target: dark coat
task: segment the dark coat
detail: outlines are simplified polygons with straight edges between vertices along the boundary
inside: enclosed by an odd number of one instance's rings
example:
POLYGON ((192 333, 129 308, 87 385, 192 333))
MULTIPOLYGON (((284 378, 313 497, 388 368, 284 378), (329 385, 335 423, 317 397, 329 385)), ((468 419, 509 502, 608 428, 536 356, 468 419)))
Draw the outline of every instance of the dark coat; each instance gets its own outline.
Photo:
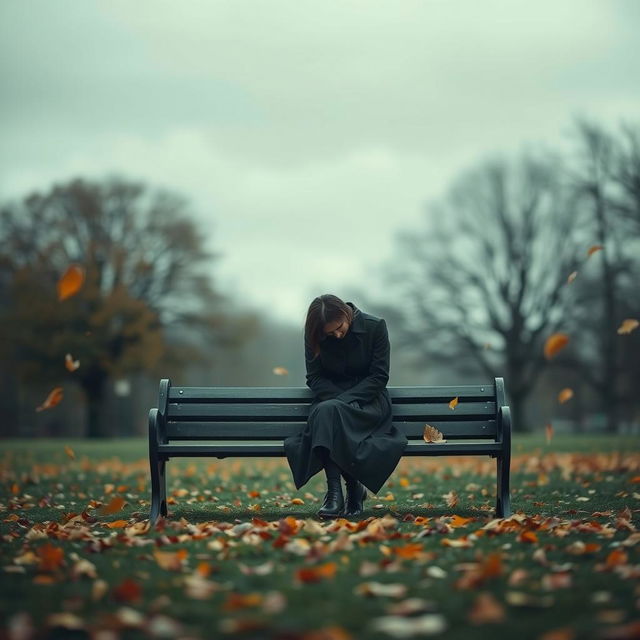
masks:
POLYGON ((373 493, 377 493, 396 467, 408 442, 406 436, 392 424, 392 405, 386 386, 389 376, 390 344, 385 320, 361 311, 352 302, 346 302, 354 311, 354 318, 348 331, 341 340, 330 336, 320 343, 320 355, 314 359, 309 344, 305 343, 306 383, 314 393, 306 426, 299 432, 285 439, 284 446, 296 488, 300 489, 314 475, 323 468, 322 458, 318 451, 319 446, 328 449, 331 457, 345 472, 359 480, 373 493))

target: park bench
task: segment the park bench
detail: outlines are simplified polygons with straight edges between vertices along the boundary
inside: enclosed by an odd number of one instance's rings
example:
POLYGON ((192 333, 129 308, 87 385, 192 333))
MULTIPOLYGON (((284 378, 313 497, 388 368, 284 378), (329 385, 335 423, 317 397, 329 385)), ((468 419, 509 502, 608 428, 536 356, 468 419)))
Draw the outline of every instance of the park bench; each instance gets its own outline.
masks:
MULTIPOLYGON (((149 411, 149 453, 152 493, 150 520, 154 524, 160 515, 167 516, 165 462, 176 457, 284 457, 283 439, 306 425, 313 394, 308 387, 173 387, 168 378, 160 381, 158 407, 149 411)), ((490 384, 451 386, 387 386, 393 410, 393 423, 406 434, 409 442, 403 456, 487 455, 496 459, 497 482, 496 501, 496 517, 511 516, 509 484, 511 446, 511 419, 502 378, 496 378, 490 384), (445 443, 426 443, 423 438, 424 424, 429 424, 443 433, 445 443), (456 396, 459 402, 453 410, 448 404, 456 396)))

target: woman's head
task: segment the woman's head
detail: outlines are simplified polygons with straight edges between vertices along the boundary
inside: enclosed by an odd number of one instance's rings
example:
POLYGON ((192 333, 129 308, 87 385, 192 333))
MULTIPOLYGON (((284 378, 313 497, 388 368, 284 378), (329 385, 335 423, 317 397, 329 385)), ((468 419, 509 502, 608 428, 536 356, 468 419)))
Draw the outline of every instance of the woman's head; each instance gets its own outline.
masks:
POLYGON ((330 336, 340 339, 344 338, 350 327, 353 319, 353 309, 334 294, 323 294, 312 301, 309 307, 305 324, 305 341, 309 343, 314 356, 318 354, 320 342, 330 336))

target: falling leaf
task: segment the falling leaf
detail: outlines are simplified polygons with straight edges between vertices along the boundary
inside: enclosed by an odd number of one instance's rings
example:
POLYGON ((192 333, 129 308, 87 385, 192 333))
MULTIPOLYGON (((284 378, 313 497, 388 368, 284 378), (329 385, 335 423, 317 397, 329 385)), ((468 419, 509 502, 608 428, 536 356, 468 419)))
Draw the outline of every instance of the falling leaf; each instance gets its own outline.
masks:
POLYGON ((430 443, 442 443, 447 441, 443 438, 443 434, 436 428, 430 425, 426 424, 424 428, 423 434, 423 438, 425 442, 430 443))
POLYGON ((568 284, 572 283, 575 279, 577 277, 578 273, 577 271, 574 271, 568 276, 567 281, 568 284))
POLYGON ((550 336, 547 339, 544 346, 544 354, 547 360, 551 359, 553 357, 567 345, 569 341, 569 336, 564 333, 555 333, 550 336))
POLYGON ((502 604, 489 592, 481 592, 476 597, 468 616, 469 621, 475 625, 501 622, 504 620, 506 612, 502 604))
POLYGON ((65 444, 64 450, 67 456, 71 459, 75 459, 75 454, 74 450, 70 447, 66 445, 65 444))
POLYGON ((110 515, 117 512, 121 510, 125 502, 124 498, 119 496, 115 496, 108 504, 103 506, 100 510, 100 515, 110 515))
POLYGON ((73 360, 71 354, 67 353, 65 357, 65 367, 66 367, 68 371, 72 372, 78 369, 80 365, 80 364, 79 360, 73 360))
POLYGON ((61 301, 68 298, 76 294, 81 288, 84 282, 85 276, 84 268, 77 264, 71 264, 57 283, 58 298, 61 301))
POLYGON ((590 257, 595 253, 598 251, 602 250, 604 248, 603 245, 593 245, 587 250, 588 257, 590 257))
POLYGON ((55 387, 48 395, 44 402, 40 406, 35 409, 38 412, 57 406, 63 398, 63 387, 55 387))
POLYGON ((453 410, 458 404, 458 398, 456 395, 449 403, 449 408, 453 410))
POLYGON ((281 366, 278 366, 273 368, 273 373, 277 375, 288 375, 288 373, 289 373, 287 369, 281 366))
POLYGON ((631 318, 626 318, 622 323, 620 327, 618 328, 617 333, 621 335, 625 334, 629 334, 638 327, 640 323, 637 319, 631 318))
POLYGON ((570 388, 564 388, 559 392, 558 397, 558 403, 563 404, 573 397, 574 393, 572 389, 570 388))
POLYGON ((554 431, 552 426, 551 423, 547 423, 545 426, 546 441, 548 445, 550 443, 553 436, 554 431))

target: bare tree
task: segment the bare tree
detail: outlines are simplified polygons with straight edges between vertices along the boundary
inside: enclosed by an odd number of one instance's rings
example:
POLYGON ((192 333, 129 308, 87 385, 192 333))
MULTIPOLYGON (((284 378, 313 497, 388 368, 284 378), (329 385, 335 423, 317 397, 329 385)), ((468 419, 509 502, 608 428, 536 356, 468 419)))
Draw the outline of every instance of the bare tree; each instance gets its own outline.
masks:
POLYGON ((565 196, 557 158, 524 156, 513 164, 499 158, 483 164, 459 178, 443 201, 431 206, 424 230, 411 230, 399 234, 397 256, 387 269, 390 295, 397 299, 404 318, 396 344, 426 362, 455 362, 461 370, 476 368, 489 377, 505 375, 516 429, 526 429, 524 406, 536 380, 544 368, 543 345, 546 338, 566 324, 572 296, 566 282, 577 261, 573 228, 576 223, 574 212, 565 196))

